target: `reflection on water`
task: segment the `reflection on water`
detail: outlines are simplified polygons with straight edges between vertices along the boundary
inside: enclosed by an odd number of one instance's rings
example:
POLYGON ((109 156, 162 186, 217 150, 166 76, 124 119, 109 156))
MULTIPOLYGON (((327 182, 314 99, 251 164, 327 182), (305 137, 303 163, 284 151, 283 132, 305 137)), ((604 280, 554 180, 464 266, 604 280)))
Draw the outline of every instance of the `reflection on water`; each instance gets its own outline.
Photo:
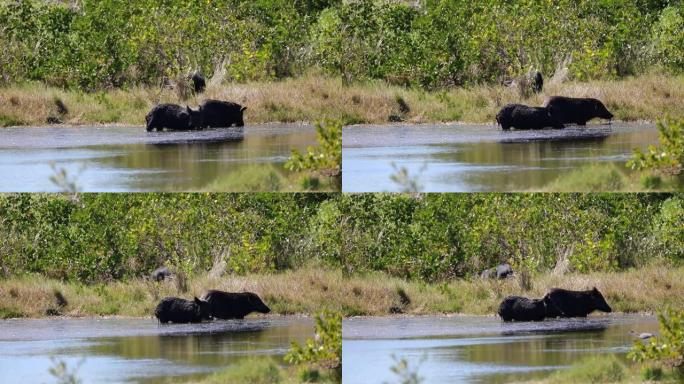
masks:
POLYGON ((11 320, 0 321, 0 382, 44 383, 54 381, 47 370, 55 365, 51 357, 67 362, 69 367, 76 367, 81 363, 77 376, 85 383, 116 383, 127 382, 148 383, 185 382, 191 379, 198 379, 216 370, 223 369, 239 360, 259 355, 284 356, 293 340, 301 342, 313 336, 313 323, 310 318, 292 317, 269 317, 264 319, 251 319, 235 321, 217 321, 209 323, 181 325, 162 325, 151 319, 67 319, 11 320))
POLYGON ((406 359, 414 364, 422 360, 417 370, 418 374, 425 379, 425 383, 501 383, 542 378, 579 360, 593 355, 610 353, 624 357, 635 340, 629 331, 657 333, 658 323, 656 317, 632 315, 613 315, 609 316, 594 316, 584 319, 560 319, 534 323, 503 323, 498 318, 461 316, 455 317, 409 317, 357 318, 345 319, 343 323, 343 383, 379 383, 397 381, 390 369, 396 363, 392 356, 406 359))
POLYGON ((50 181, 56 169, 64 169, 82 191, 198 191, 219 177, 226 178, 256 164, 272 164, 280 168, 290 155, 292 149, 304 150, 307 146, 316 144, 316 130, 309 125, 287 124, 268 124, 237 128, 184 132, 146 132, 143 127, 100 126, 96 127, 28 127, 0 129, 0 191, 19 191, 23 192, 58 191, 58 187, 50 181))
POLYGON ((612 126, 596 125, 585 128, 567 128, 562 130, 514 131, 504 132, 492 126, 441 125, 363 126, 345 127, 343 131, 343 192, 365 192, 398 191, 400 187, 391 181, 390 176, 397 172, 395 168, 405 168, 417 179, 427 192, 512 191, 523 191, 539 189, 561 176, 583 166, 598 163, 624 164, 631 156, 634 148, 644 148, 657 142, 657 131, 653 124, 613 124, 612 126))

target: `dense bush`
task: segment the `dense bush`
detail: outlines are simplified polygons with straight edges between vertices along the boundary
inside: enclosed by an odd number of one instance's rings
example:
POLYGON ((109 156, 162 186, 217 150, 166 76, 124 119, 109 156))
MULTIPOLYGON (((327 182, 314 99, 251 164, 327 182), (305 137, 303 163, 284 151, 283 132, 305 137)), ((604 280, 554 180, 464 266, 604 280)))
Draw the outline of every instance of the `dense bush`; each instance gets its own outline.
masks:
POLYGON ((314 338, 308 339, 303 346, 297 342, 292 342, 290 350, 285 357, 286 362, 296 365, 301 364, 308 364, 320 368, 336 370, 340 370, 342 361, 342 313, 327 311, 323 311, 320 313, 316 314, 316 333, 314 338))
POLYGON ((635 343, 629 355, 634 361, 652 361, 659 365, 671 368, 677 368, 684 374, 684 310, 667 309, 659 313, 658 317, 660 325, 660 332, 659 336, 650 338, 646 341, 638 340, 635 343))
POLYGON ((303 155, 299 150, 293 149, 292 154, 284 166, 291 171, 321 171, 336 176, 340 176, 342 161, 342 123, 338 121, 327 120, 316 123, 317 139, 319 144, 317 147, 309 146, 303 155))
POLYGON ((653 37, 653 41, 657 59, 667 67, 675 71, 680 71, 684 70, 684 31, 684 2, 677 5, 673 5, 668 7, 662 12, 658 21, 654 26, 653 37))
POLYGON ((164 78, 174 79, 196 68, 210 75, 219 68, 229 80, 264 79, 290 75, 294 64, 300 60, 309 19, 314 18, 319 9, 328 5, 328 1, 313 1, 294 2, 283 0, 263 0, 251 2, 236 0, 192 1, 160 1, 146 0, 127 2, 108 0, 78 2, 73 5, 36 0, 17 0, 0 3, 0 42, 8 46, 15 57, 11 67, 3 68, 5 75, 16 76, 10 80, 32 79, 45 81, 51 84, 91 89, 139 83, 158 84, 164 78))
POLYGON ((5 275, 24 272, 38 272, 59 278, 95 281, 144 275, 163 263, 178 268, 189 274, 207 271, 215 265, 225 261, 227 271, 237 273, 274 271, 299 266, 316 257, 336 258, 337 248, 332 241, 324 244, 315 235, 318 206, 331 197, 323 194, 88 194, 73 196, 61 195, 18 194, 0 196, 0 221, 3 241, 0 250, 1 266, 5 275))
POLYGON ((396 194, 329 195, 325 194, 94 194, 60 195, 18 194, 0 196, 0 276, 36 272, 57 278, 93 281, 142 276, 164 263, 190 274, 203 273, 216 266, 224 266, 229 273, 268 272, 300 267, 310 262, 341 268, 348 274, 377 270, 397 276, 432 281, 471 276, 502 261, 511 262, 516 270, 543 271, 566 265, 571 270, 581 272, 618 270, 658 261, 675 264, 684 262, 684 196, 676 194, 396 194))
POLYGON ((375 194, 343 196, 340 201, 342 231, 344 235, 340 263, 349 274, 377 269, 402 277, 436 280, 473 275, 500 262, 511 262, 517 270, 544 271, 567 263, 569 269, 581 272, 604 270, 617 270, 661 260, 678 263, 684 260, 684 199, 679 195, 637 194, 468 194, 390 195, 375 194))
POLYGON ((58 2, 42 0, 9 0, 0 2, 0 44, 3 49, 0 78, 5 82, 40 80, 51 84, 91 90, 135 84, 160 85, 164 79, 178 80, 194 69, 227 81, 274 79, 301 74, 310 68, 318 68, 349 81, 367 78, 430 88, 481 82, 496 82, 537 68, 548 76, 567 64, 570 76, 577 79, 608 78, 638 73, 656 63, 675 71, 683 70, 684 37, 681 32, 684 14, 681 2, 674 0, 564 0, 551 2, 539 0, 477 2, 462 0, 428 0, 415 3, 395 0, 312 0, 302 1, 272 0, 152 1, 123 2, 116 0, 58 2))
POLYGON ((654 170, 668 175, 672 175, 676 176, 681 174, 684 167, 684 120, 678 120, 671 119, 663 121, 659 121, 657 125, 659 133, 659 146, 650 145, 645 153, 636 148, 633 158, 626 164, 633 169, 642 170, 654 170))

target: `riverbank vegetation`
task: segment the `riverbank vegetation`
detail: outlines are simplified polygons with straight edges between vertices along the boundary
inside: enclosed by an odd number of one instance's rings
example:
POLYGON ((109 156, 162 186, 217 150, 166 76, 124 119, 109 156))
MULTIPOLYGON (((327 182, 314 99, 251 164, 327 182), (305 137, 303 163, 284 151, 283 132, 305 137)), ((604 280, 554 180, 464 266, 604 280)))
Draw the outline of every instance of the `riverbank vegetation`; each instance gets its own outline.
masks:
POLYGON ((550 288, 559 287, 580 290, 590 289, 595 286, 600 290, 615 312, 632 313, 655 313, 665 306, 684 307, 684 284, 681 279, 684 268, 661 265, 654 265, 620 272, 573 273, 561 275, 550 272, 530 275, 523 286, 519 278, 500 281, 495 280, 485 281, 475 278, 429 283, 389 276, 385 273, 368 273, 348 277, 337 271, 311 267, 282 273, 233 275, 219 277, 199 276, 179 281, 179 278, 157 283, 148 279, 130 279, 92 284, 56 280, 40 275, 27 275, 0 280, 0 318, 32 318, 54 316, 83 317, 102 316, 151 317, 160 299, 167 296, 198 297, 207 289, 219 289, 229 291, 251 291, 259 294, 276 315, 310 315, 326 308, 341 313, 345 316, 359 316, 463 314, 493 316, 502 299, 510 294, 541 298, 550 288))
POLYGON ((148 316, 159 298, 166 295, 197 296, 206 288, 256 291, 279 314, 312 313, 326 306, 347 315, 457 313, 492 314, 500 299, 509 294, 540 296, 552 286, 579 289, 598 287, 617 312, 652 312, 665 305, 682 306, 684 286, 681 280, 684 243, 684 200, 680 194, 482 194, 125 194, 80 194, 62 195, 16 194, 0 196, 2 244, 0 279, 0 311, 4 317, 62 314, 77 316, 100 315, 148 316), (511 263, 518 277, 502 281, 482 281, 479 272, 503 262, 511 263), (172 268, 177 278, 161 283, 152 282, 147 276, 161 264, 172 268))
POLYGON ((198 69, 217 82, 239 82, 253 80, 273 80, 300 76, 311 68, 318 68, 347 82, 363 79, 380 79, 392 84, 430 89, 481 83, 495 83, 505 77, 515 77, 535 67, 548 76, 580 80, 593 79, 611 79, 643 73, 654 67, 673 72, 684 70, 682 35, 677 33, 684 24, 684 9, 679 1, 560 1, 553 7, 535 0, 512 3, 502 0, 484 5, 461 0, 412 2, 386 0, 359 0, 350 2, 335 0, 293 2, 280 0, 249 2, 226 0, 187 3, 180 1, 158 2, 147 0, 129 4, 111 1, 63 3, 38 0, 19 0, 0 3, 0 40, 6 48, 0 78, 5 84, 34 80, 59 87, 97 90, 145 84, 154 85, 184 77, 188 71, 198 69))
POLYGON ((56 279, 90 283, 144 277, 160 265, 166 265, 189 277, 206 273, 216 267, 220 272, 241 274, 277 272, 300 267, 310 260, 320 260, 339 253, 338 241, 341 237, 329 207, 338 196, 329 194, 284 194, 272 193, 250 194, 78 194, 62 195, 40 194, 12 194, 0 196, 0 217, 2 221, 2 276, 9 277, 24 273, 39 273, 56 279))
POLYGON ((684 5, 675 1, 560 1, 550 8, 546 3, 533 0, 514 3, 498 0, 486 6, 462 0, 411 2, 387 0, 264 1, 158 2, 147 0, 129 4, 111 1, 65 3, 40 0, 0 1, 0 44, 5 50, 0 62, 0 125, 34 125, 60 121, 73 124, 110 123, 141 124, 146 111, 156 102, 180 102, 195 105, 200 99, 190 91, 189 74, 198 70, 209 78, 206 97, 228 99, 247 105, 248 123, 275 121, 316 121, 328 117, 348 123, 400 121, 423 122, 463 121, 492 123, 495 111, 506 102, 519 101, 540 105, 544 95, 532 95, 523 83, 532 70, 540 70, 546 78, 546 94, 600 97, 620 120, 654 120, 666 113, 681 114, 684 43, 678 31, 684 26, 684 5))
POLYGON ((684 256, 684 208, 681 194, 516 194, 472 193, 468 194, 368 194, 340 197, 337 207, 344 236, 342 257, 337 261, 345 272, 352 275, 369 271, 381 271, 397 277, 430 281, 441 281, 478 276, 481 271, 504 261, 511 263, 516 270, 534 273, 558 270, 564 272, 618 271, 658 261, 680 265, 684 256))
POLYGON ((377 124, 401 121, 409 123, 440 123, 457 121, 482 124, 494 124, 494 118, 501 106, 511 102, 522 102, 532 105, 541 105, 547 95, 560 94, 581 97, 597 97, 603 100, 619 121, 655 121, 666 115, 684 118, 684 113, 679 107, 684 104, 684 76, 670 76, 654 74, 610 80, 571 81, 547 86, 544 93, 531 95, 521 99, 516 90, 502 85, 476 85, 435 90, 426 90, 392 85, 380 80, 365 80, 346 85, 340 80, 318 73, 271 82, 228 83, 209 87, 205 93, 180 102, 174 90, 140 86, 124 89, 106 89, 91 93, 76 89, 61 89, 34 82, 0 87, 0 126, 45 125, 48 120, 74 125, 97 124, 143 125, 145 115, 156 101, 187 104, 194 108, 205 98, 235 100, 249 107, 244 116, 248 125, 271 122, 314 122, 325 119, 334 119, 346 124, 372 123, 377 124))
POLYGON ((152 317, 156 306, 163 297, 173 296, 191 298, 195 296, 200 297, 207 289, 218 289, 233 292, 249 291, 257 293, 270 307, 274 315, 310 315, 319 311, 323 308, 338 306, 327 302, 338 297, 342 293, 326 292, 324 288, 332 287, 326 283, 328 277, 335 277, 334 273, 325 271, 315 272, 313 267, 295 271, 267 274, 250 274, 215 277, 207 275, 191 277, 177 275, 168 281, 158 282, 142 278, 125 279, 114 281, 86 284, 73 281, 62 281, 35 274, 0 280, 0 293, 4 294, 0 301, 0 318, 61 316, 78 317, 106 316, 141 317, 152 317))

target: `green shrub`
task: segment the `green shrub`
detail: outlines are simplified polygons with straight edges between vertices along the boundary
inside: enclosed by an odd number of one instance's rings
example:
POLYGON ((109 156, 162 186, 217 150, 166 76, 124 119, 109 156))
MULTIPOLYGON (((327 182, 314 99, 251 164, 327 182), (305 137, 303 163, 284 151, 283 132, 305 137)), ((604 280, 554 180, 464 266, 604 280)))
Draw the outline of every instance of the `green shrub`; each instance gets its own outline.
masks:
POLYGON ((672 368, 684 369, 684 311, 672 309, 668 309, 658 314, 660 326, 660 335, 644 342, 637 340, 628 356, 637 362, 652 361, 659 365, 672 368))
POLYGON ((286 361, 291 364, 308 364, 327 369, 340 370, 342 362, 342 315, 339 313, 324 311, 316 316, 316 329, 315 338, 307 340, 305 344, 301 346, 298 342, 293 342, 290 350, 285 357, 286 361))
POLYGON ((342 122, 327 120, 316 124, 317 135, 319 146, 315 147, 309 146, 306 153, 302 154, 296 149, 292 150, 292 154, 284 168, 294 171, 303 171, 307 170, 316 171, 323 171, 332 176, 337 176, 341 173, 342 155, 341 151, 342 143, 342 122))
POLYGON ((658 64, 677 72, 683 71, 682 4, 673 1, 610 0, 559 0, 549 7, 548 2, 536 0, 475 2, 463 0, 410 2, 389 0, 310 0, 306 1, 268 0, 251 1, 221 0, 198 2, 141 0, 134 2, 103 0, 72 5, 65 2, 34 0, 0 2, 0 45, 4 48, 0 63, 0 83, 40 80, 53 85, 93 90, 142 84, 158 86, 167 81, 180 81, 197 68, 210 77, 218 73, 225 81, 273 80, 320 69, 349 81, 360 79, 380 79, 396 84, 435 88, 486 82, 493 83, 538 69, 548 76, 567 64, 570 77, 580 80, 630 75, 642 72, 651 64, 658 64))
POLYGON ((646 264, 658 259, 673 262, 681 260, 684 243, 681 227, 681 218, 684 213, 680 195, 656 194, 435 194, 413 195, 382 194, 342 196, 338 204, 343 236, 341 248, 346 252, 336 260, 346 271, 354 272, 374 270, 385 271, 395 276, 436 281, 476 275, 484 269, 505 261, 513 264, 514 269, 523 269, 533 273, 553 269, 559 261, 569 260, 571 269, 580 272, 618 270, 646 264))
POLYGON ((659 138, 659 146, 650 145, 645 153, 640 150, 635 150, 633 157, 628 163, 628 166, 637 170, 654 170, 669 175, 680 175, 684 166, 684 120, 677 121, 670 119, 658 122, 659 138))
POLYGON ((664 65, 674 71, 680 71, 684 70, 684 33, 681 31, 684 30, 684 4, 680 3, 671 5, 664 9, 660 15, 658 22, 654 26, 653 37, 652 39, 657 57, 656 58, 664 65))
MULTIPOLYGON (((41 273, 58 279, 73 279, 88 282, 143 276, 164 263, 190 276, 210 270, 218 259, 225 261, 229 272, 242 273, 282 270, 320 259, 316 250, 328 240, 311 229, 318 227, 317 214, 320 204, 334 196, 323 194, 95 194, 67 195, 14 194, 0 196, 0 217, 2 221, 2 272, 9 275, 30 272, 41 273)), ((341 236, 334 226, 325 233, 336 238, 341 236)))
POLYGON ((613 355, 597 357, 584 360, 572 365, 569 369, 560 371, 551 377, 549 382, 554 383, 618 383, 623 381, 627 376, 627 369, 624 363, 617 357, 613 355))
POLYGON ((238 383, 251 384, 268 384, 273 383, 275 384, 283 382, 283 375, 280 368, 276 362, 271 359, 265 358, 259 359, 249 359, 237 362, 223 371, 215 373, 200 382, 203 384, 238 383))

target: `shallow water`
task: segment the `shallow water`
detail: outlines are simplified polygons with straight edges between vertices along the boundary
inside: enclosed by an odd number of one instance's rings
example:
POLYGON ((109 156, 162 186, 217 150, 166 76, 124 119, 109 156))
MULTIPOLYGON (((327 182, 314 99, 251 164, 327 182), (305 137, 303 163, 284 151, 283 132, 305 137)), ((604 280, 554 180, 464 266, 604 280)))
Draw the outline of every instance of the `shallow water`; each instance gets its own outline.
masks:
POLYGON ((65 170, 69 179, 82 191, 96 192, 109 191, 115 192, 132 191, 196 191, 220 177, 225 178, 244 171, 250 166, 271 164, 280 169, 290 155, 292 149, 303 149, 316 143, 316 131, 311 125, 288 124, 249 125, 243 128, 214 129, 185 132, 146 132, 144 127, 116 126, 76 127, 63 126, 2 128, 0 134, 0 192, 50 192, 59 191, 60 187, 49 179, 60 171, 65 170))
POLYGON ((217 370, 224 369, 240 360, 255 356, 283 356, 288 350, 292 341, 302 341, 313 336, 314 328, 312 319, 303 317, 274 316, 270 317, 180 325, 162 325, 153 319, 18 319, 0 321, 0 383, 44 383, 57 381, 48 371, 59 361, 64 361, 70 369, 78 368, 76 376, 84 383, 156 383, 183 382, 201 378, 217 370))
POLYGON ((343 132, 343 192, 367 192, 400 191, 402 187, 391 180, 390 176, 397 173, 399 169, 406 168, 410 176, 419 182, 425 192, 523 191, 538 190, 562 175, 586 165, 598 163, 612 163, 622 165, 631 157, 634 148, 644 148, 659 141, 657 131, 654 124, 617 123, 610 125, 589 125, 585 128, 571 127, 562 130, 520 131, 513 130, 504 132, 492 125, 392 125, 374 126, 367 125, 344 127, 343 132))
POLYGON ((581 359, 602 354, 614 354, 624 357, 634 342, 634 337, 629 331, 657 333, 658 323, 656 317, 633 315, 610 315, 606 316, 593 316, 583 319, 557 319, 538 322, 503 323, 499 318, 468 316, 444 317, 365 317, 345 319, 343 323, 343 380, 345 384, 397 382, 399 378, 391 372, 391 367, 396 365, 396 359, 407 359, 411 367, 424 379, 424 383, 501 383, 542 378, 581 359))

